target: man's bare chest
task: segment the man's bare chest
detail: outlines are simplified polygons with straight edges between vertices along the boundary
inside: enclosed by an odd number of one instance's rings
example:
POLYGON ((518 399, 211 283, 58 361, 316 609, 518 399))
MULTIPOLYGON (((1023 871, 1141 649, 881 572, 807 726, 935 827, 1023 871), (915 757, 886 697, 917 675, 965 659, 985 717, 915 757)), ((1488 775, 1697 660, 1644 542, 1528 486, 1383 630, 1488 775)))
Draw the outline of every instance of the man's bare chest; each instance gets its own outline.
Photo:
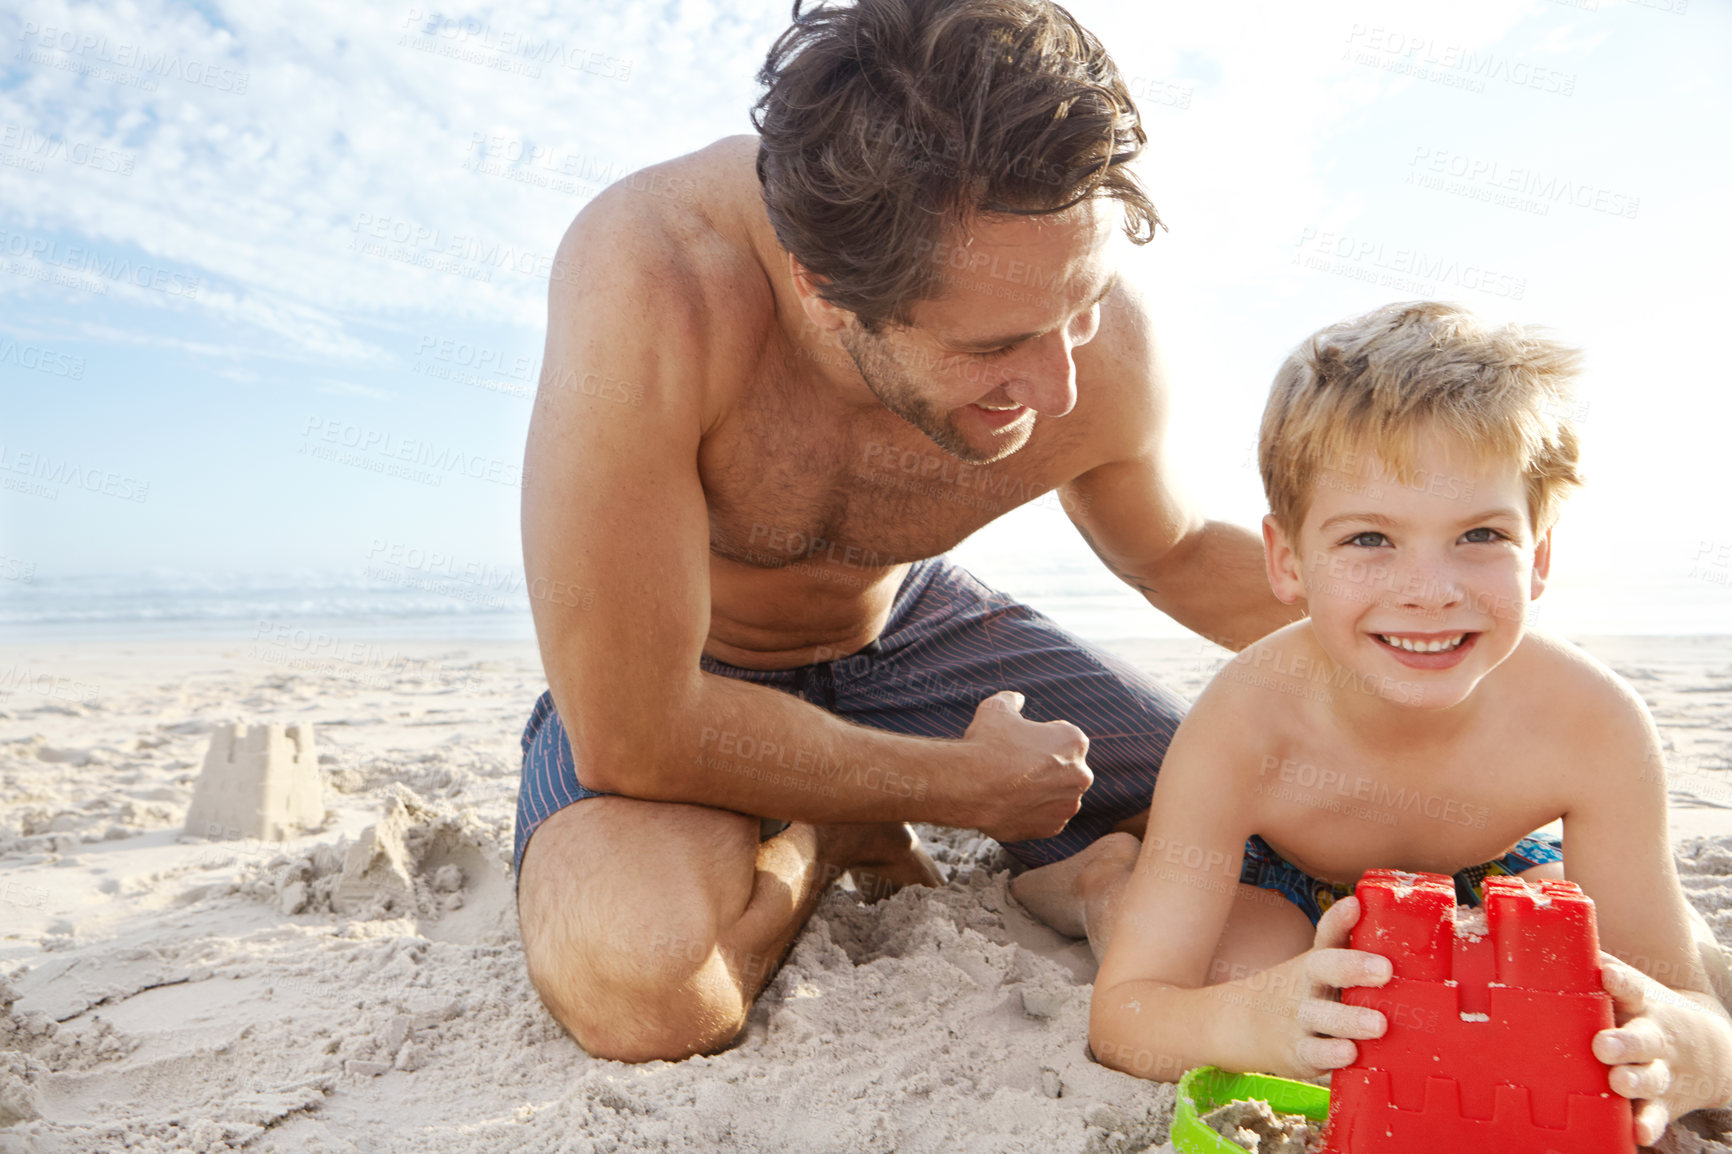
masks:
POLYGON ((731 560, 762 568, 778 568, 804 561, 829 561, 855 568, 879 568, 940 554, 1009 510, 1049 494, 1076 471, 1060 440, 1038 425, 1027 446, 990 466, 968 464, 937 446, 922 433, 885 410, 841 417, 780 393, 771 393, 727 421, 700 448, 699 467, 708 505, 712 551, 731 560))

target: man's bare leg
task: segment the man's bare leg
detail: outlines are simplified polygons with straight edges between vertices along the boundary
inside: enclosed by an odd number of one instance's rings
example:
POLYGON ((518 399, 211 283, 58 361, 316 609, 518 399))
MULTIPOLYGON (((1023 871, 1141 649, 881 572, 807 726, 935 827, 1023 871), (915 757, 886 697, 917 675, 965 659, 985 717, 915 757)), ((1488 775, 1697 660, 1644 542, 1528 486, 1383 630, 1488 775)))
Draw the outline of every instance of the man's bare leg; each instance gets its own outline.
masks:
POLYGON ((905 825, 793 826, 760 844, 758 819, 706 807, 603 797, 568 806, 540 825, 524 854, 518 892, 519 917, 530 976, 550 1011, 593 1056, 629 1061, 674 1060, 724 1047, 739 1034, 754 998, 767 982, 830 882, 852 867, 880 894, 902 883, 938 880, 905 825))

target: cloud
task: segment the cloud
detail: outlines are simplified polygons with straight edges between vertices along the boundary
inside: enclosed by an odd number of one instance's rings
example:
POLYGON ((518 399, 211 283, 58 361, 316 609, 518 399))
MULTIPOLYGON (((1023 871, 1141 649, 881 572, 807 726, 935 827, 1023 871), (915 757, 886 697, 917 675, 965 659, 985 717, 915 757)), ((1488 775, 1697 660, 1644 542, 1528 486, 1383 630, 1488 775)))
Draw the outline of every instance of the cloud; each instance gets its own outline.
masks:
MULTIPOLYGON (((772 14, 751 22, 689 3, 664 12, 642 6, 561 6, 443 15, 430 6, 217 4, 208 10, 141 0, 125 6, 47 2, 0 19, 0 34, 16 54, 0 82, 0 132, 52 134, 132 158, 124 175, 48 160, 39 172, 0 165, 0 220, 196 272, 210 287, 188 306, 219 326, 251 328, 273 345, 339 360, 368 361, 382 355, 353 331, 356 321, 431 314, 466 322, 537 327, 545 320, 546 265, 569 219, 597 189, 594 178, 622 174, 658 159, 667 141, 744 129, 752 67, 780 23, 772 14), (641 126, 665 120, 666 87, 675 78, 692 101, 683 120, 658 137, 641 126), (542 161, 481 165, 489 138, 515 149, 530 140, 542 161), (547 172, 550 155, 572 170, 547 172)), ((134 303, 156 307, 164 302, 129 294, 134 303)))

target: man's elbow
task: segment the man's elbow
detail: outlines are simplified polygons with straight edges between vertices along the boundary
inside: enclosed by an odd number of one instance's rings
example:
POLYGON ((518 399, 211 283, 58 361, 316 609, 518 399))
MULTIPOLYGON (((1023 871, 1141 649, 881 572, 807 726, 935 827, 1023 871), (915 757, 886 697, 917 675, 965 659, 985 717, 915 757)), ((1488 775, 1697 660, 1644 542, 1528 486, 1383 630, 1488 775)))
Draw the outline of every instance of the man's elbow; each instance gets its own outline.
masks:
POLYGON ((626 730, 603 722, 581 736, 567 729, 578 779, 585 788, 601 792, 651 800, 659 799, 669 777, 670 755, 664 735, 659 739, 648 732, 626 730))
POLYGON ((659 683, 653 688, 640 687, 637 679, 618 679, 614 684, 598 689, 597 675, 579 680, 591 687, 587 694, 568 681, 553 691, 579 782, 587 789, 649 800, 668 800, 667 790, 689 777, 697 734, 687 720, 699 715, 701 684, 659 683), (647 709, 633 706, 634 702, 659 701, 659 708, 647 709))

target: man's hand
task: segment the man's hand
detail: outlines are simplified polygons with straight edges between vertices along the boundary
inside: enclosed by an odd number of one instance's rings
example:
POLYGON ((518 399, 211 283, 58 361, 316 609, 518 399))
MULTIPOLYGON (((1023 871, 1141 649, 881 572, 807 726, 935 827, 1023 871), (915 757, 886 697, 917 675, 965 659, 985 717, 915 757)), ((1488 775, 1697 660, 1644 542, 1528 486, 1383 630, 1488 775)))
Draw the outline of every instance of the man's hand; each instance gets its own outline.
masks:
POLYGON ((1732 1026, 1708 1007, 1674 991, 1609 954, 1602 952, 1602 984, 1614 1001, 1616 1027, 1596 1033, 1592 1045, 1595 1057, 1612 1067, 1609 1076, 1610 1089, 1634 1101, 1636 1142, 1644 1146, 1656 1144, 1672 1120, 1699 1107, 1724 1105, 1732 1091, 1727 1071, 1732 1069, 1732 1026))
POLYGON ((975 815, 971 824, 1001 843, 1056 836, 1079 810, 1081 798, 1094 779, 1085 761, 1089 739, 1078 727, 1066 721, 1034 722, 1021 716, 1024 694, 1004 690, 982 701, 962 740, 978 745, 984 771, 966 784, 965 812, 975 815))
POLYGON ((1293 1024, 1285 1048, 1294 1077, 1312 1078, 1352 1064, 1358 1056, 1354 1039, 1382 1038, 1388 1027, 1384 1014, 1371 1008, 1343 1004, 1339 999, 1339 989, 1355 986, 1383 986, 1393 974, 1391 962, 1381 955, 1347 948, 1351 930, 1361 916, 1357 897, 1345 897, 1331 906, 1317 925, 1313 948, 1282 966, 1298 965, 1297 980, 1290 985, 1294 1002, 1293 1024))

